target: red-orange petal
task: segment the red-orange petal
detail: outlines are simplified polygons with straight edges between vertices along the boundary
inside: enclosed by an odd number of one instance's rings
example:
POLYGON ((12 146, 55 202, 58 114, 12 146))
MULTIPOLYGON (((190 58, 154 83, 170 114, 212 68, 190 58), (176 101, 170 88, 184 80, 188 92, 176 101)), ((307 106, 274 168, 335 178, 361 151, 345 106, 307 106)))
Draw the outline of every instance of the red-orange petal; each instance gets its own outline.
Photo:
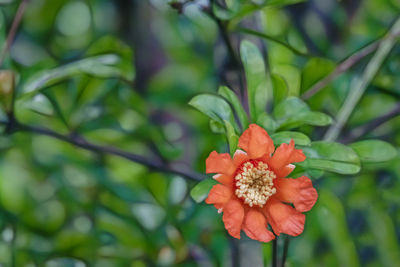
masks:
POLYGON ((233 157, 233 161, 235 166, 238 167, 244 162, 249 160, 249 157, 246 152, 245 152, 241 150, 236 150, 233 157))
POLYGON ((275 170, 275 173, 278 178, 283 178, 287 176, 295 169, 295 165, 291 164, 289 164, 279 169, 275 170))
POLYGON ((269 163, 272 168, 276 171, 277 171, 287 165, 294 162, 300 162, 305 160, 306 158, 301 149, 296 149, 295 150, 293 138, 289 144, 284 143, 279 146, 273 155, 269 163))
POLYGON ((205 201, 208 204, 214 204, 217 209, 221 208, 231 199, 233 192, 229 187, 219 184, 213 186, 211 190, 209 192, 208 196, 205 201))
POLYGON ((220 183, 227 186, 231 187, 233 182, 233 176, 231 175, 219 174, 217 174, 213 176, 214 179, 220 183))
POLYGON ((317 200, 318 194, 315 188, 313 187, 312 182, 308 177, 304 176, 296 179, 288 178, 280 178, 276 180, 275 185, 277 189, 276 197, 285 202, 292 203, 299 212, 304 212, 308 211, 313 207, 317 200))
POLYGON ((246 151, 251 159, 256 159, 261 157, 265 155, 270 155, 275 149, 274 145, 272 140, 268 134, 264 129, 259 126, 255 124, 251 124, 248 129, 243 132, 239 139, 238 146, 246 151))
POLYGON ((293 236, 297 236, 303 232, 304 228, 305 219, 305 215, 299 212, 290 206, 279 201, 274 198, 271 198, 264 207, 264 211, 268 221, 276 235, 280 235, 280 233, 284 233, 293 236))
POLYGON ((220 154, 215 151, 212 151, 206 161, 206 173, 211 173, 228 174, 232 174, 236 171, 234 170, 236 169, 230 156, 228 153, 224 153, 220 154))
POLYGON ((225 227, 230 235, 238 239, 240 239, 240 231, 242 227, 242 223, 244 218, 244 209, 242 205, 239 200, 235 199, 231 199, 223 208, 223 217, 222 217, 225 227))
POLYGON ((250 209, 245 216, 243 227, 244 232, 245 231, 246 235, 252 239, 257 240, 261 242, 268 242, 274 239, 275 237, 273 233, 267 229, 267 221, 264 215, 260 212, 255 209, 250 209))

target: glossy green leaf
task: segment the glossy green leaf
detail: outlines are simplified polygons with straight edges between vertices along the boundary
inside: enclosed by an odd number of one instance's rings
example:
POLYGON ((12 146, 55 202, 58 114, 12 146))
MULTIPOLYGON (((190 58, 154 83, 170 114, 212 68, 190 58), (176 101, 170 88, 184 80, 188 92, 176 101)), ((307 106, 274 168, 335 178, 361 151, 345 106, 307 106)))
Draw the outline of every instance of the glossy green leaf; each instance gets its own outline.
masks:
POLYGON ((271 76, 273 85, 274 105, 275 106, 282 102, 287 96, 288 92, 288 87, 286 82, 284 78, 281 76, 277 74, 272 74, 271 76))
POLYGON ((339 143, 320 141, 316 142, 312 142, 310 147, 306 147, 302 148, 304 153, 307 157, 305 161, 297 164, 307 169, 308 168, 324 170, 334 172, 341 174, 354 174, 360 172, 360 161, 358 156, 353 149, 349 147, 339 143))
POLYGON ((22 91, 25 94, 33 94, 42 89, 80 74, 85 74, 101 78, 116 78, 121 77, 121 72, 115 65, 119 63, 120 59, 117 55, 111 54, 96 56, 79 60, 54 69, 44 71, 37 74, 30 78, 25 84, 22 91))
POLYGON ((239 137, 236 133, 233 127, 228 121, 223 121, 225 122, 226 134, 226 135, 230 150, 230 154, 232 155, 235 153, 237 146, 239 137))
POLYGON ((359 156, 362 162, 381 162, 388 161, 392 159, 398 155, 397 149, 390 144, 386 142, 379 140, 364 140, 366 141, 361 141, 353 143, 350 145, 359 156))
POLYGON ((322 79, 326 76, 333 70, 335 65, 332 61, 322 58, 311 58, 304 67, 302 71, 301 89, 302 93, 311 87, 321 79, 322 79))
POLYGON ((278 120, 282 120, 290 118, 296 115, 296 114, 300 114, 306 112, 310 110, 306 103, 300 99, 296 97, 289 97, 284 101, 274 108, 273 112, 273 116, 278 120))
POLYGON ((224 125, 216 121, 211 119, 209 122, 209 125, 212 132, 216 134, 225 134, 225 129, 224 125))
POLYGON ((332 123, 332 118, 324 113, 315 111, 311 111, 307 104, 300 99, 296 97, 289 97, 284 101, 277 105, 273 112, 274 117, 277 121, 279 129, 289 129, 298 127, 303 125, 324 126, 328 125, 332 123))
POLYGON ((288 86, 288 96, 299 96, 301 83, 301 74, 299 69, 293 66, 289 65, 274 65, 271 73, 279 75, 284 78, 285 81, 288 86))
POLYGON ((108 36, 104 36, 100 38, 90 46, 86 52, 85 56, 95 56, 104 54, 113 53, 119 56, 120 60, 115 67, 119 69, 121 77, 128 81, 133 81, 135 77, 135 71, 133 61, 132 63, 133 53, 131 47, 114 36, 108 36))
POLYGON ((256 121, 260 114, 266 111, 267 103, 272 97, 272 87, 271 82, 268 78, 263 58, 257 46, 252 43, 248 41, 242 41, 240 48, 240 53, 243 64, 245 70, 247 85, 248 94, 248 98, 250 113, 252 121, 256 121))
POLYGON ((310 145, 311 141, 308 136, 302 133, 298 132, 287 131, 283 131, 270 135, 273 140, 275 145, 278 145, 284 143, 288 143, 293 139, 296 145, 306 146, 310 145))
POLYGON ((249 124, 247 114, 237 96, 232 90, 225 86, 221 86, 218 91, 218 94, 222 96, 228 100, 230 102, 234 109, 238 117, 243 129, 247 129, 249 124))
POLYGON ((272 134, 277 129, 278 125, 276 121, 269 115, 265 112, 259 116, 257 120, 257 124, 261 126, 265 129, 266 129, 269 134, 272 134))
POLYGON ((217 184, 217 182, 213 179, 205 179, 197 184, 190 192, 191 197, 192 197, 195 202, 199 203, 205 200, 209 192, 213 186, 217 184))
POLYGON ((232 110, 229 104, 222 98, 216 95, 208 94, 201 94, 194 97, 190 100, 189 104, 203 113, 213 120, 214 120, 223 125, 225 120, 231 123, 235 128, 238 132, 238 128, 236 123, 234 117, 232 110))
POLYGON ((21 104, 22 106, 42 115, 52 116, 54 114, 54 110, 52 105, 48 98, 42 94, 36 94, 32 99, 28 99, 21 104))

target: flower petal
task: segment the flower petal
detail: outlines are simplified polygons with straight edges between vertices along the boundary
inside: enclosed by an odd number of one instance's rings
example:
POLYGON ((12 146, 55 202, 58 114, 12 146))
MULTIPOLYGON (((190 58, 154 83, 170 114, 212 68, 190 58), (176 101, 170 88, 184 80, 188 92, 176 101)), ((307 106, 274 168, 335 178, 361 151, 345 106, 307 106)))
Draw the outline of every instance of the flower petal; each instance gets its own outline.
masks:
POLYGON ((244 209, 240 201, 236 199, 232 199, 224 206, 223 211, 223 220, 225 227, 231 236, 236 237, 234 238, 240 239, 240 232, 242 225, 242 224, 244 217, 244 209))
POLYGON ((235 166, 238 167, 244 162, 250 159, 249 158, 249 157, 246 152, 245 152, 241 150, 236 150, 233 157, 233 161, 235 166))
POLYGON ((231 175, 219 174, 217 174, 213 176, 214 179, 220 183, 227 186, 231 187, 233 182, 233 176, 231 175))
POLYGON ((268 242, 274 239, 275 239, 275 237, 273 233, 267 229, 267 221, 264 215, 260 212, 255 209, 250 209, 245 216, 243 227, 243 229, 248 237, 261 242, 268 242))
POLYGON ((280 178, 276 180, 275 185, 277 189, 276 197, 284 202, 293 203, 297 211, 304 212, 309 211, 314 205, 318 197, 317 190, 313 187, 312 182, 308 177, 304 176, 296 179, 288 178, 280 178))
POLYGON ((278 178, 283 178, 287 176, 295 169, 295 165, 291 164, 289 164, 279 169, 275 170, 275 174, 276 174, 278 178))
POLYGON ((295 149, 293 139, 292 139, 289 144, 281 144, 277 149, 273 155, 270 161, 270 165, 276 172, 280 169, 289 164, 295 162, 300 162, 305 160, 306 158, 301 149, 295 149))
POLYGON ((265 214, 273 230, 276 235, 280 235, 280 233, 284 233, 292 236, 296 236, 302 233, 304 229, 305 215, 299 212, 290 206, 282 203, 275 198, 271 198, 267 203, 264 208, 265 214))
POLYGON ((232 174, 234 173, 236 168, 235 167, 231 158, 229 154, 227 153, 220 154, 215 151, 212 151, 206 161, 206 173, 215 173, 228 174, 232 174))
POLYGON ((228 187, 220 184, 218 184, 213 186, 211 190, 209 192, 208 196, 205 201, 208 204, 214 204, 214 206, 218 209, 223 208, 224 205, 231 199, 233 191, 228 187))
POLYGON ((270 155, 275 149, 274 145, 272 140, 268 134, 264 129, 259 126, 255 124, 251 124, 248 129, 243 132, 239 139, 238 146, 245 150, 248 154, 251 159, 256 159, 261 157, 264 155, 270 155))

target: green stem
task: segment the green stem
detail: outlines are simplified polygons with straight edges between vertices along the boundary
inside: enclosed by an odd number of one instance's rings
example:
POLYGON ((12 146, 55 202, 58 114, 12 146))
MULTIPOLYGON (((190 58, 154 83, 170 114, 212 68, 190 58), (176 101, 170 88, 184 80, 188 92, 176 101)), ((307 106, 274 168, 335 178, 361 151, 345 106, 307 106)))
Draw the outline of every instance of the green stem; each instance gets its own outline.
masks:
POLYGON ((341 109, 340 109, 336 118, 336 123, 331 126, 328 130, 323 140, 332 141, 337 139, 342 129, 348 120, 352 112, 364 93, 369 84, 375 76, 379 70, 385 59, 389 53, 392 49, 396 42, 396 37, 400 32, 400 18, 398 18, 386 36, 382 41, 379 46, 376 52, 366 67, 361 77, 355 77, 351 85, 352 91, 351 89, 349 93, 341 109))

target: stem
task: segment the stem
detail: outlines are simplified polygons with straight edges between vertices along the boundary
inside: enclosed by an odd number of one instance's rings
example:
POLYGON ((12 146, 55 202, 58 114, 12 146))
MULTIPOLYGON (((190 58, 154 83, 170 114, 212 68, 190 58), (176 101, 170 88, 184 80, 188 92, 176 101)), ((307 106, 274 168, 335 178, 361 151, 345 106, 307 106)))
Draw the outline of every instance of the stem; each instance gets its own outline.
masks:
POLYGON ((289 244, 290 240, 288 236, 287 235, 284 241, 283 255, 282 256, 281 267, 284 267, 285 265, 286 260, 288 252, 289 244))
POLYGON ((5 57, 10 48, 20 24, 22 20, 23 15, 29 0, 22 0, 19 6, 13 21, 12 24, 11 28, 9 32, 6 40, 5 45, 2 49, 1 53, 0 54, 0 68, 2 65, 5 57))
MULTIPOLYGON (((384 37, 375 41, 367 46, 356 52, 343 61, 327 76, 319 81, 315 84, 302 95, 302 100, 307 100, 320 91, 339 76, 345 72, 362 59, 370 54, 377 49, 380 45, 385 39, 384 37)), ((397 37, 400 35, 400 31, 392 34, 393 37, 397 37)))
POLYGON ((214 0, 210 0, 210 9, 208 13, 211 18, 215 21, 217 25, 221 35, 226 47, 232 61, 235 65, 236 67, 240 67, 240 63, 236 55, 232 44, 230 40, 228 32, 226 26, 222 20, 221 20, 217 17, 216 16, 213 11, 214 0))
POLYGON ((278 260, 277 262, 278 254, 278 243, 277 245, 278 236, 276 236, 276 237, 272 242, 272 267, 277 267, 278 265, 278 260))
POLYGON ((400 115, 400 103, 398 103, 391 111, 387 113, 372 120, 366 124, 354 129, 350 135, 342 140, 343 143, 350 143, 356 140, 361 137, 377 128, 381 125, 394 118, 400 115))
POLYGON ((285 42, 278 39, 274 37, 251 29, 245 28, 240 28, 236 29, 237 32, 241 32, 252 35, 268 40, 272 41, 281 45, 292 51, 294 53, 301 56, 308 57, 312 57, 309 54, 302 52, 294 47, 285 42))
POLYGON ((349 93, 345 101, 336 118, 336 124, 334 124, 330 127, 325 135, 324 140, 331 141, 336 140, 356 105, 364 93, 367 87, 372 80, 374 78, 383 62, 388 55, 391 50, 396 42, 396 38, 400 33, 400 18, 398 18, 388 33, 379 45, 377 51, 370 61, 366 67, 364 72, 361 78, 357 77, 353 80, 351 87, 352 89, 349 93))
POLYGON ((50 137, 66 142, 86 150, 98 153, 114 155, 146 166, 153 170, 168 173, 176 174, 185 178, 191 180, 199 181, 204 179, 205 177, 199 173, 182 171, 157 160, 145 158, 145 157, 118 149, 114 147, 98 145, 87 142, 84 138, 76 134, 70 135, 63 135, 49 129, 45 128, 27 125, 20 123, 15 119, 10 123, 1 121, 0 124, 5 124, 7 129, 9 129, 9 133, 13 133, 18 131, 22 131, 50 137))

